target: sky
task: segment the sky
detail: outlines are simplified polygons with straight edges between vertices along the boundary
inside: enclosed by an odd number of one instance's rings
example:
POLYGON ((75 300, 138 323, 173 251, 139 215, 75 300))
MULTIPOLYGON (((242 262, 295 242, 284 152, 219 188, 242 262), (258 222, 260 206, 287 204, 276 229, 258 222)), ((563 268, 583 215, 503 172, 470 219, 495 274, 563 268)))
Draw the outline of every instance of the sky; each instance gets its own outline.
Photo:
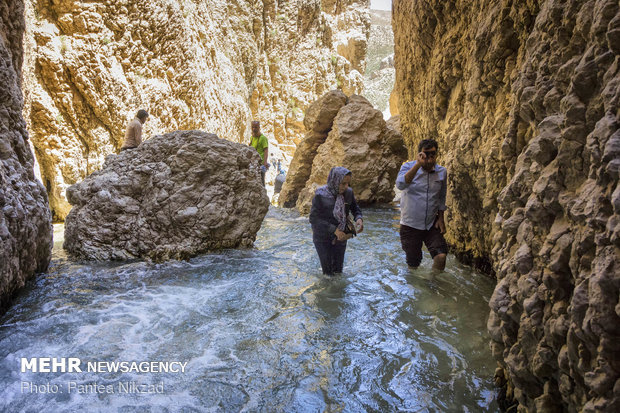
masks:
POLYGON ((371 9, 380 10, 391 10, 391 6, 392 0, 371 0, 371 9))

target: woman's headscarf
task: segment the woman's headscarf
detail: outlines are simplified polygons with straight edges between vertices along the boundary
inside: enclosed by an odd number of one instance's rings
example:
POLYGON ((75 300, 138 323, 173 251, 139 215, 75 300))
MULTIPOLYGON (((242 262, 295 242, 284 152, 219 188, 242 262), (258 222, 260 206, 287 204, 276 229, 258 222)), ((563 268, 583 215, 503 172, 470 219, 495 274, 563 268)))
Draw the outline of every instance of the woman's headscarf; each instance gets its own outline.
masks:
POLYGON ((343 167, 338 166, 332 168, 329 173, 327 181, 327 185, 322 186, 317 189, 316 194, 330 198, 334 197, 336 200, 334 207, 333 214, 338 222, 338 229, 344 231, 347 222, 347 218, 345 212, 345 203, 343 194, 339 194, 339 187, 345 176, 351 174, 351 171, 343 167))

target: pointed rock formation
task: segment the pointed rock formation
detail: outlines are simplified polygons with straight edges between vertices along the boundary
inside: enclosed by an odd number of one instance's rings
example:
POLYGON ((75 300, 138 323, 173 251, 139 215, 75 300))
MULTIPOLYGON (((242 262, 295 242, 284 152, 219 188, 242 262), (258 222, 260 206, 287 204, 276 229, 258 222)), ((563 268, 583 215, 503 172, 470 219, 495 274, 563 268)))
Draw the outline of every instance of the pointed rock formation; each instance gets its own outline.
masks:
POLYGON ((19 0, 0 3, 0 100, 1 104, 0 111, 0 314, 7 308, 15 291, 24 285, 26 280, 38 272, 45 271, 50 261, 52 244, 52 227, 45 189, 35 177, 33 170, 34 159, 28 143, 28 135, 22 115, 23 101, 20 86, 20 77, 23 54, 22 39, 24 28, 23 1, 19 0))
POLYGON ((68 189, 68 199, 73 207, 65 222, 65 248, 76 257, 99 260, 121 260, 135 258, 147 258, 159 261, 170 259, 184 259, 209 250, 251 246, 268 210, 269 202, 257 168, 259 157, 253 148, 221 139, 215 135, 197 131, 179 131, 153 137, 135 149, 108 156, 103 168, 68 189))
MULTIPOLYGON (((358 202, 363 205, 390 202, 394 199, 394 183, 401 164, 408 157, 400 132, 387 126, 381 112, 373 108, 369 101, 361 96, 354 95, 349 98, 346 104, 338 111, 326 140, 314 151, 296 152, 293 163, 307 165, 311 164, 311 172, 303 187, 297 195, 296 208, 303 213, 308 213, 315 189, 326 182, 329 171, 333 166, 343 166, 351 170, 353 175, 352 187, 358 202)), ((287 201, 293 199, 294 190, 289 189, 287 201)), ((305 172, 310 171, 306 166, 305 172)))
POLYGON ((306 112, 304 123, 307 132, 304 138, 297 147, 278 201, 280 206, 290 208, 295 206, 300 191, 302 190, 311 174, 313 160, 316 155, 318 147, 325 142, 328 134, 332 127, 333 121, 339 111, 347 102, 349 98, 341 91, 335 90, 329 92, 313 103, 310 106, 306 112))

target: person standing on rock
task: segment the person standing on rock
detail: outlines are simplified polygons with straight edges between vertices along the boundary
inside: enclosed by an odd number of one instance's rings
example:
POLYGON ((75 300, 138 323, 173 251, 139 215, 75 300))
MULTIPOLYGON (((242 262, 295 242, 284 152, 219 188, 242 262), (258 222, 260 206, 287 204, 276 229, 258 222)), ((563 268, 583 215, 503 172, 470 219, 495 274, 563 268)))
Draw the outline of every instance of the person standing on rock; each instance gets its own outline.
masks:
POLYGON ((356 202, 353 191, 350 187, 351 177, 351 171, 343 167, 333 167, 329 173, 327 184, 318 188, 313 199, 309 218, 313 233, 313 242, 318 253, 323 273, 330 275, 342 272, 345 253, 348 239, 352 238, 355 234, 363 231, 363 225, 362 212, 356 202), (353 214, 355 224, 349 220, 349 213, 353 214))
POLYGON ((252 135, 250 145, 256 149, 261 159, 261 178, 263 186, 265 186, 265 176, 266 172, 269 167, 268 160, 268 141, 266 137, 261 133, 259 121, 252 121, 251 124, 252 135))
POLYGON ((123 145, 121 151, 128 149, 133 149, 139 146, 142 142, 142 126, 146 121, 149 115, 146 110, 140 109, 137 113, 136 118, 133 119, 129 124, 126 131, 125 140, 123 145))
POLYGON ((444 270, 448 248, 444 237, 445 229, 444 215, 447 190, 447 172, 446 168, 436 164, 438 145, 434 139, 423 139, 418 146, 417 159, 403 164, 397 177, 396 184, 397 188, 402 191, 401 202, 400 236, 402 248, 405 252, 407 264, 411 267, 418 267, 422 259, 422 244, 425 244, 433 259, 433 268, 440 271, 444 270))

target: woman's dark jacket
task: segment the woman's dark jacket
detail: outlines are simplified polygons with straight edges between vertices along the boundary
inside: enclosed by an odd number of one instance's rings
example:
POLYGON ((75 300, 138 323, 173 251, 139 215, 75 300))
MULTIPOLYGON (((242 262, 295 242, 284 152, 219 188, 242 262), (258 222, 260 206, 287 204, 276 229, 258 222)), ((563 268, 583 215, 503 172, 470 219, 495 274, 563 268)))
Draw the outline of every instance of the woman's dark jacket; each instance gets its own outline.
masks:
MULTIPOLYGON (((336 197, 326 197, 316 193, 313 199, 309 218, 312 228, 314 241, 331 241, 337 237, 334 234, 338 225, 338 220, 333 216, 333 211, 336 201, 336 197)), ((347 188, 344 194, 345 208, 345 212, 347 216, 352 212, 355 222, 362 217, 362 212, 355 200, 352 188, 347 188)))

